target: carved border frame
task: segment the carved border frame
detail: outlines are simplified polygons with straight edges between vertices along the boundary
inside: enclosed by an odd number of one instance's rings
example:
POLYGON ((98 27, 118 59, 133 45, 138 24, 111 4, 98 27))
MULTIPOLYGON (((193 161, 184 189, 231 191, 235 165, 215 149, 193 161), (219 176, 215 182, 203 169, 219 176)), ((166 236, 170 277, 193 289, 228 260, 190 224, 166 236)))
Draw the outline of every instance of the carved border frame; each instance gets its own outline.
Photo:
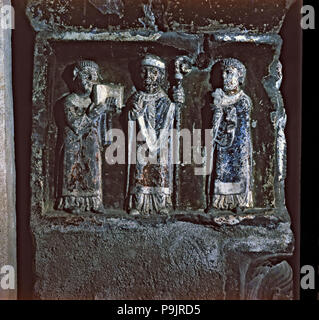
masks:
MULTIPOLYGON (((45 208, 44 197, 44 186, 46 182, 44 179, 43 170, 44 151, 40 146, 43 139, 48 121, 46 117, 48 93, 47 86, 50 55, 52 54, 52 48, 49 41, 116 41, 123 42, 127 41, 134 42, 156 42, 168 44, 169 40, 164 36, 169 33, 158 32, 148 32, 143 35, 137 32, 122 31, 112 32, 99 32, 93 33, 89 31, 67 31, 58 33, 43 31, 37 33, 34 54, 34 64, 32 110, 32 138, 31 161, 32 165, 31 172, 31 227, 35 219, 44 217, 45 208)), ((281 96, 280 88, 278 89, 269 83, 266 78, 273 75, 274 67, 278 64, 282 43, 282 38, 277 34, 260 34, 241 32, 227 33, 223 31, 194 34, 182 33, 178 33, 179 36, 188 36, 196 45, 192 43, 184 49, 193 55, 197 55, 203 52, 203 44, 205 35, 213 35, 216 42, 246 43, 265 44, 271 46, 275 51, 272 63, 268 66, 269 74, 262 81, 264 87, 272 103, 273 103, 273 95, 277 94, 281 96)), ((281 220, 290 222, 290 218, 285 205, 279 206, 285 203, 284 186, 284 179, 280 181, 278 177, 280 169, 276 160, 274 176, 275 202, 276 206, 275 210, 281 220)), ((276 104, 276 112, 280 113, 284 111, 284 104, 276 104)), ((276 150, 278 150, 277 130, 276 132, 276 150)), ((183 219, 181 215, 178 219, 183 219)), ((171 34, 176 32, 168 32, 171 34)))

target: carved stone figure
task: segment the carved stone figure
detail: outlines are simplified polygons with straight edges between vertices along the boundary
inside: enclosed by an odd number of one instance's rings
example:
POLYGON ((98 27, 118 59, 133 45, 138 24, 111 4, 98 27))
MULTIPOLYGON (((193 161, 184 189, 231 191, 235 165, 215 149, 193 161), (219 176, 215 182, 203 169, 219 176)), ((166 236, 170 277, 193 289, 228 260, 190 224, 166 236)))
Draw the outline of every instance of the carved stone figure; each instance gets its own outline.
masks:
MULTIPOLYGON (((173 171, 172 156, 173 150, 172 137, 168 134, 174 125, 174 120, 177 106, 169 97, 162 87, 165 77, 165 63, 157 56, 148 54, 142 59, 141 66, 141 71, 142 89, 131 96, 127 104, 129 112, 128 118, 129 122, 129 163, 127 192, 129 213, 133 215, 144 214, 167 214, 172 207, 173 177, 173 171), (133 164, 133 139, 135 132, 143 138, 137 139, 136 146, 137 151, 136 164, 133 164), (145 154, 149 153, 147 157, 143 157, 142 152, 144 147, 145 154)), ((182 86, 176 88, 173 94, 173 98, 176 103, 184 103, 184 94, 182 86)))
POLYGON ((275 77, 276 83, 275 81, 275 86, 278 91, 274 101, 276 106, 278 110, 275 114, 273 121, 276 129, 277 129, 277 149, 276 151, 278 167, 278 177, 279 181, 283 181, 286 176, 286 140, 284 132, 287 120, 287 116, 283 107, 283 100, 280 92, 280 88, 282 81, 282 65, 280 61, 277 62, 276 69, 275 77))
POLYGON ((213 172, 209 179, 209 193, 210 203, 208 209, 209 213, 217 210, 233 210, 238 212, 253 205, 252 192, 252 147, 250 129, 250 113, 252 106, 251 99, 245 94, 241 88, 245 80, 246 74, 246 68, 238 59, 229 58, 222 61, 223 79, 223 90, 219 88, 212 93, 213 101, 213 114, 212 127, 213 149, 211 157, 213 172))
POLYGON ((57 108, 61 110, 62 116, 58 124, 62 137, 60 146, 58 148, 58 166, 56 190, 57 201, 56 202, 56 209, 65 211, 76 214, 87 211, 91 211, 97 213, 102 213, 104 209, 102 201, 102 197, 101 172, 102 168, 101 157, 101 148, 107 144, 107 138, 105 133, 109 124, 108 117, 108 112, 114 110, 115 98, 109 98, 100 103, 97 102, 93 92, 97 95, 95 88, 99 81, 99 67, 94 61, 83 60, 76 63, 73 70, 73 87, 72 92, 58 101, 57 108))

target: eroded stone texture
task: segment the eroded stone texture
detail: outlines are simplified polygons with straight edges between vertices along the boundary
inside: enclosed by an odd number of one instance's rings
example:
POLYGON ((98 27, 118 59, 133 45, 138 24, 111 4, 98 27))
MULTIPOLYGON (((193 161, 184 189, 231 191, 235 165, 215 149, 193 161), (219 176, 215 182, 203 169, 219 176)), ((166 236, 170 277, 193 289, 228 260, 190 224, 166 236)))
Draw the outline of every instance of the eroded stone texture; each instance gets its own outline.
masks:
POLYGON ((110 14, 117 14, 121 19, 123 15, 123 13, 124 5, 122 1, 123 0, 89 0, 89 2, 95 6, 99 11, 105 15, 110 14))
POLYGON ((184 0, 180 1, 168 0, 89 0, 80 2, 76 0, 50 0, 46 1, 36 0, 30 0, 27 11, 29 17, 35 30, 39 31, 44 30, 48 31, 66 29, 75 27, 92 29, 97 28, 107 30, 145 29, 167 31, 182 31, 195 32, 214 31, 224 29, 235 31, 249 30, 253 32, 274 33, 279 32, 285 14, 294 0, 285 0, 269 1, 259 0, 252 2, 248 0, 220 0, 202 1, 184 0))
POLYGON ((35 260, 36 276, 35 292, 38 298, 47 299, 185 299, 272 299, 273 292, 279 292, 277 299, 286 299, 291 297, 291 287, 287 288, 286 275, 291 285, 289 274, 275 272, 277 279, 272 277, 272 284, 269 288, 264 269, 276 268, 278 256, 280 262, 286 257, 290 257, 293 244, 293 237, 288 223, 280 223, 263 226, 238 225, 234 227, 218 227, 210 225, 205 226, 191 222, 179 221, 177 217, 168 219, 153 218, 137 219, 121 217, 109 219, 98 217, 74 218, 64 220, 51 218, 36 229, 35 236, 37 247, 35 260), (262 281, 256 287, 252 284, 258 274, 262 281), (252 292, 253 287, 256 292, 252 292))
MULTIPOLYGON (((11 63, 11 29, 0 28, 0 118, 0 269, 5 266, 9 265, 13 267, 16 274, 16 222, 15 199, 15 182, 14 147, 14 134, 13 113, 11 63)), ((4 290, 0 285, 0 300, 5 299, 16 299, 17 294, 16 281, 14 289, 4 290)), ((10 1, 4 1, 0 0, 0 9, 5 5, 10 5, 10 1)), ((0 274, 0 281, 4 275, 0 274)))

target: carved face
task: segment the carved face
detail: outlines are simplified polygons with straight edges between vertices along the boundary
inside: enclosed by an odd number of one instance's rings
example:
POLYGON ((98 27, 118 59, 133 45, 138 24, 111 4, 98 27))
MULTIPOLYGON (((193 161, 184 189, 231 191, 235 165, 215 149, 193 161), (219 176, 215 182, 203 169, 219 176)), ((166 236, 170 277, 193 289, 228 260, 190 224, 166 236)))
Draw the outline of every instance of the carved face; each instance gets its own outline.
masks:
POLYGON ((239 90, 240 83, 239 82, 240 75, 238 69, 231 66, 227 66, 223 71, 223 81, 224 91, 229 92, 235 92, 239 90))
POLYGON ((98 81, 98 73, 96 69, 88 67, 84 67, 78 71, 75 81, 76 83, 76 87, 80 93, 87 95, 90 95, 92 91, 93 87, 93 85, 97 83, 98 81))
POLYGON ((148 93, 152 93, 156 92, 159 89, 161 81, 161 76, 160 72, 156 67, 150 66, 142 66, 141 72, 141 76, 144 90, 148 93))

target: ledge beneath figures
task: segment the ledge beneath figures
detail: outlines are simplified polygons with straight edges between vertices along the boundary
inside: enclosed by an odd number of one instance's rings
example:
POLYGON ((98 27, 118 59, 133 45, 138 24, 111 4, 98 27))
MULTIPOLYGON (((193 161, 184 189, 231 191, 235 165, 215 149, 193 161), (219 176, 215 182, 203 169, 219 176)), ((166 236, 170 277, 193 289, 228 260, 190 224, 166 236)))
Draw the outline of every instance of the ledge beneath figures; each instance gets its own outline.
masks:
POLYGON ((200 212, 184 214, 180 213, 170 216, 136 217, 115 213, 109 215, 89 216, 54 216, 41 218, 34 229, 35 253, 34 263, 36 278, 34 293, 35 297, 43 299, 278 299, 292 299, 292 269, 284 259, 291 256, 294 248, 294 241, 289 222, 275 221, 261 225, 250 225, 242 222, 236 225, 219 225, 208 223, 209 215, 200 212))

